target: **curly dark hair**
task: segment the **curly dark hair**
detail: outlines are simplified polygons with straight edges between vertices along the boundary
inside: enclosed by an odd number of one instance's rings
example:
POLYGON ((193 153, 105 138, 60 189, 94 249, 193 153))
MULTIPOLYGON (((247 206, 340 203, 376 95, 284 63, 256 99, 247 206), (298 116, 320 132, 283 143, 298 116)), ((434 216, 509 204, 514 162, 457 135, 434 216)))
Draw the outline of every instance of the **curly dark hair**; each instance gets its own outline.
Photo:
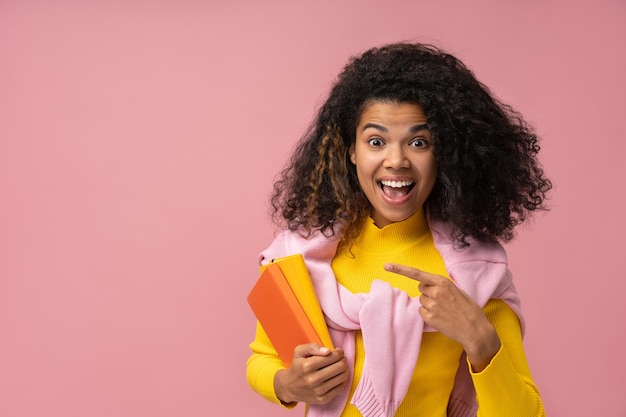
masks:
POLYGON ((348 149, 355 143, 358 121, 365 108, 374 101, 419 104, 426 115, 434 144, 434 153, 438 170, 435 186, 424 204, 428 215, 451 223, 455 230, 453 238, 460 246, 466 246, 468 237, 490 242, 511 240, 514 236, 513 229, 537 209, 546 209, 546 196, 552 186, 537 160, 539 149, 537 136, 519 113, 493 96, 490 92, 459 59, 432 45, 405 43, 397 43, 371 49, 349 61, 339 76, 313 123, 297 145, 286 167, 275 184, 271 200, 273 220, 289 228, 309 234, 316 230, 331 236, 337 233, 345 245, 358 235, 371 207, 359 185, 354 165, 350 163, 348 149))

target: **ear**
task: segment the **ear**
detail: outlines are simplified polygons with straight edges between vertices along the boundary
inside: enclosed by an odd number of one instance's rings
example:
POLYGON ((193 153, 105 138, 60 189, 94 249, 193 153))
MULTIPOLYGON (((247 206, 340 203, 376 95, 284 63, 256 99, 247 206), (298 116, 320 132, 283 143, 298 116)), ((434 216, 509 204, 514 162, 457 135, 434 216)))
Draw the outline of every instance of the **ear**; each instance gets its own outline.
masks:
POLYGON ((352 144, 349 149, 350 159, 352 163, 356 165, 355 144, 352 144))

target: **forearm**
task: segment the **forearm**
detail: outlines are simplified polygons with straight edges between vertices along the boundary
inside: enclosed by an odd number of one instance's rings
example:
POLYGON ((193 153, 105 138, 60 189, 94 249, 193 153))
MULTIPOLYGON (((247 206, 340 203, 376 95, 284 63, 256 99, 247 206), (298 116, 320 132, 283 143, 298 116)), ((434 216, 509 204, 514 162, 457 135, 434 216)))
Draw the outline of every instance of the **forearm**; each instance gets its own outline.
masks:
POLYGON ((505 347, 503 346, 485 369, 478 373, 471 373, 474 384, 479 405, 478 417, 500 417, 505 415, 509 417, 544 417, 545 413, 538 389, 530 378, 520 374, 511 360, 505 347))
POLYGON ((486 322, 474 331, 472 339, 463 347, 470 365, 471 372, 480 372, 486 368, 501 348, 501 342, 495 328, 486 320, 486 322))
POLYGON ((285 405, 278 397, 275 391, 274 381, 278 371, 286 369, 278 356, 269 339, 261 327, 257 324, 257 328, 255 340, 249 345, 253 353, 249 358, 246 365, 246 375, 249 385, 258 393, 266 399, 274 403, 285 405))
POLYGON ((545 413, 538 389, 533 381, 525 355, 518 318, 512 310, 501 300, 491 300, 484 309, 486 315, 496 331, 501 341, 501 347, 482 371, 478 372, 474 369, 471 373, 480 407, 478 417, 499 417, 505 415, 509 417, 544 417, 545 413))

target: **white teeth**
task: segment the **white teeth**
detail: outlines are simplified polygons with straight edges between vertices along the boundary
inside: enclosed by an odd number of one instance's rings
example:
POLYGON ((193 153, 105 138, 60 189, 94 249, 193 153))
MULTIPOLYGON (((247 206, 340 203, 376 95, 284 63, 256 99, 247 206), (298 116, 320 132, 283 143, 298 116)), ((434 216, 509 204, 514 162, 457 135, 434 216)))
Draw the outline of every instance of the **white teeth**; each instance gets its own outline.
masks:
POLYGON ((411 181, 390 181, 385 180, 381 181, 382 185, 394 188, 400 188, 409 186, 414 183, 411 181))

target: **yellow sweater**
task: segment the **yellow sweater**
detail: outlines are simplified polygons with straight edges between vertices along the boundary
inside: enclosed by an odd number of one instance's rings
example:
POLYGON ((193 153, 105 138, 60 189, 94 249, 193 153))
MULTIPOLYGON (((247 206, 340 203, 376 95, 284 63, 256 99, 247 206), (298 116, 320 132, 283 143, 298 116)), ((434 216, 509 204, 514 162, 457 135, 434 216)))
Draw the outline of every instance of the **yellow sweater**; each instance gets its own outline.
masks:
MULTIPOLYGON (((391 224, 379 230, 371 220, 366 223, 361 234, 351 247, 338 253, 333 260, 332 266, 338 282, 354 293, 368 292, 372 281, 379 278, 413 296, 419 296, 417 281, 385 271, 382 266, 388 262, 403 264, 447 277, 445 266, 435 247, 424 214, 420 211, 405 221, 391 224)), ((491 300, 484 308, 485 314, 496 329, 502 342, 502 347, 485 370, 479 373, 472 373, 479 403, 479 417, 524 416, 532 417, 545 416, 538 391, 532 380, 523 349, 519 321, 514 312, 501 300, 491 300)), ((462 349, 461 345, 438 332, 425 332, 422 338, 419 357, 408 393, 396 413, 397 417, 412 416, 445 417, 449 394, 452 388, 462 349)), ((247 364, 248 381, 255 390, 271 401, 280 403, 273 390, 273 376, 283 366, 262 329, 258 325, 256 338, 250 346, 253 352, 247 364)), ((355 370, 349 399, 354 392, 362 372, 365 355, 361 333, 357 332, 356 341, 355 370)), ((340 417, 358 417, 361 413, 352 405, 348 403, 340 417)))

